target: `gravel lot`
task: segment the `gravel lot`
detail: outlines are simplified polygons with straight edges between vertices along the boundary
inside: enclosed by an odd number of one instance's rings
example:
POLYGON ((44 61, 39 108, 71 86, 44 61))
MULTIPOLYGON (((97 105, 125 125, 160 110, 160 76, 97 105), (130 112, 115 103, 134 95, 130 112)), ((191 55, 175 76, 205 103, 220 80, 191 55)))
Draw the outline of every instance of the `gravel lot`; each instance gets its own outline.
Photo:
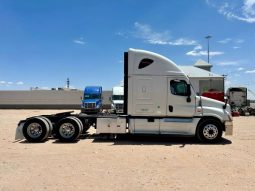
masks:
POLYGON ((56 113, 60 111, 54 110, 0 110, 0 191, 31 190, 127 190, 213 190, 255 190, 255 117, 238 117, 234 118, 234 135, 225 137, 220 143, 211 145, 203 144, 198 143, 194 138, 161 137, 153 136, 131 137, 125 136, 113 141, 101 140, 93 135, 94 129, 90 130, 89 135, 84 137, 76 143, 60 143, 52 138, 44 143, 31 144, 24 141, 15 142, 14 140, 16 125, 20 120, 30 116, 43 114, 56 113))

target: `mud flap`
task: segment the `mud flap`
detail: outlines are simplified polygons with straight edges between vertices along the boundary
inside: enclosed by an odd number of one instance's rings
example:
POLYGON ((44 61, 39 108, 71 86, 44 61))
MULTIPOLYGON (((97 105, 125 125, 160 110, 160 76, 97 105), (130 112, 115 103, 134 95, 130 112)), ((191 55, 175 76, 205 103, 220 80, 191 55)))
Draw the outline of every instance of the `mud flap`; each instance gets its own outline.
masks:
POLYGON ((15 140, 20 140, 24 139, 23 130, 24 122, 22 123, 20 123, 16 129, 15 140))

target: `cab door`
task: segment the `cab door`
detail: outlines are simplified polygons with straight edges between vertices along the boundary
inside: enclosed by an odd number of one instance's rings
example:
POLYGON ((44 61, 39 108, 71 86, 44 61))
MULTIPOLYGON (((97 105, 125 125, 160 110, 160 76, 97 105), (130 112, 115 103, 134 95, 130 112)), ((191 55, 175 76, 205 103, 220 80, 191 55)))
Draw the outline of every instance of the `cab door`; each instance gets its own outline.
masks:
POLYGON ((194 116, 196 105, 195 107, 196 102, 194 93, 191 89, 190 84, 189 86, 186 80, 187 79, 183 79, 167 78, 167 107, 167 111, 166 112, 167 116, 180 117, 185 117, 185 118, 194 116))

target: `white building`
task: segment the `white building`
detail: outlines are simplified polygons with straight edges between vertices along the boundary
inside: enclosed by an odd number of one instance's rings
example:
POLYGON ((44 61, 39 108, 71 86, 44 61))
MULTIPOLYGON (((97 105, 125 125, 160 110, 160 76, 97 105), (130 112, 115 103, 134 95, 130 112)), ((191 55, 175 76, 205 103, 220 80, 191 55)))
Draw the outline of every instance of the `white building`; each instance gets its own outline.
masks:
POLYGON ((220 75, 212 73, 211 71, 212 65, 202 60, 198 60, 193 66, 180 66, 180 67, 189 77, 191 81, 191 83, 197 94, 200 95, 204 92, 210 90, 215 90, 224 92, 224 77, 220 75))

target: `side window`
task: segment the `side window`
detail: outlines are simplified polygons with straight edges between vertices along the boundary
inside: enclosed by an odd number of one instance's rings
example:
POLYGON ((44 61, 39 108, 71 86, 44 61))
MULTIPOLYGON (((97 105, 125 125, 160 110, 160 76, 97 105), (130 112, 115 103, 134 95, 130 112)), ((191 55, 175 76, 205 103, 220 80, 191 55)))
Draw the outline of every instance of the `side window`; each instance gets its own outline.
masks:
POLYGON ((186 96, 188 95, 188 90, 186 81, 182 80, 171 80, 170 83, 170 90, 173 95, 186 96))

